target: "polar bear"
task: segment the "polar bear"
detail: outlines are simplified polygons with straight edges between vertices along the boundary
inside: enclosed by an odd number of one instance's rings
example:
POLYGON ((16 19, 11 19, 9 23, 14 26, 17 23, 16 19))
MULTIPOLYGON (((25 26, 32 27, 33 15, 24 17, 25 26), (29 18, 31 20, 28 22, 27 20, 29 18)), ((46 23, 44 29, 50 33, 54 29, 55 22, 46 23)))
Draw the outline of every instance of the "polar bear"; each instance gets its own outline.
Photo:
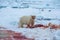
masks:
POLYGON ((19 21, 19 28, 22 27, 22 29, 24 24, 28 26, 26 27, 30 27, 34 26, 34 21, 36 17, 37 16, 32 15, 34 16, 22 16, 19 21))

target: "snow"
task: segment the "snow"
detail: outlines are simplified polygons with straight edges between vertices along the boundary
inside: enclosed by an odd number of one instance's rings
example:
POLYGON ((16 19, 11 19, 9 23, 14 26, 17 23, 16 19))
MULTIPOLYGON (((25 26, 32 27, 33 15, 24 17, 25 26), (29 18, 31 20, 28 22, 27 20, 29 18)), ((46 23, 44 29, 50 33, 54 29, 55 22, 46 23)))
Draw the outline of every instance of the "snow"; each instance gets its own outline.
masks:
MULTIPOLYGON (((60 40, 60 30, 53 30, 49 28, 44 29, 40 28, 31 28, 33 29, 27 28, 18 28, 18 23, 21 16, 26 15, 36 15, 37 16, 35 21, 35 24, 45 24, 46 25, 50 22, 56 24, 60 24, 60 21, 56 20, 49 20, 51 21, 43 20, 37 20, 37 18, 40 18, 38 16, 42 16, 46 18, 53 18, 51 17, 56 18, 60 19, 58 18, 60 18, 59 14, 60 16, 59 12, 60 14, 59 9, 52 10, 51 12, 48 12, 48 9, 47 9, 43 12, 38 9, 30 8, 19 9, 15 8, 16 9, 8 7, 6 8, 4 8, 0 9, 0 25, 3 27, 8 28, 4 30, 11 30, 18 32, 21 32, 23 36, 24 35, 27 37, 31 38, 35 38, 35 40, 47 40, 45 39, 49 40, 53 40, 54 37, 56 37, 56 40, 60 40), (49 13, 49 14, 48 15, 48 13, 49 13), (57 16, 54 16, 55 15, 57 16)), ((3 30, 5 29, 1 29, 3 30)))
POLYGON ((58 29, 59 30, 55 30, 53 33, 56 39, 56 40, 60 40, 60 30, 58 29))
MULTIPOLYGON (((36 40, 45 40, 45 39, 49 40, 53 40, 53 37, 50 29, 48 27, 47 29, 37 28, 32 29, 28 28, 17 28, 9 29, 11 28, 7 29, 4 30, 12 30, 16 32, 21 32, 22 34, 23 35, 24 35, 29 38, 34 38, 36 40)), ((2 30, 3 30, 3 29, 2 28, 2 30)))
POLYGON ((0 26, 3 27, 8 28, 6 29, 0 29, 1 30, 13 30, 11 31, 21 32, 23 36, 24 35, 27 37, 31 38, 35 38, 35 40, 60 40, 60 29, 54 30, 55 29, 45 28, 47 29, 39 28, 31 28, 33 29, 27 28, 18 28, 18 23, 21 16, 28 15, 36 15, 35 24, 42 24, 46 25, 50 22, 54 24, 60 24, 60 13, 60 9, 51 9, 48 7, 55 8, 60 8, 59 4, 60 6, 60 1, 58 0, 44 0, 46 1, 42 0, 0 0, 0 6, 7 6, 7 8, 0 8, 0 26), (22 3, 28 3, 29 8, 18 8, 20 7, 22 3), (39 18, 46 18, 59 19, 59 20, 36 20, 39 18), (19 7, 17 8, 11 8, 13 7, 19 7), (48 9, 43 9, 41 8, 45 8, 44 7, 48 9), (49 6, 46 5, 49 4, 49 6), (39 9, 40 7, 41 9, 39 9), (31 4, 30 5, 30 3, 31 3, 31 4), (37 4, 37 5, 36 6, 36 4, 37 4), (50 10, 52 11, 49 11, 50 10))

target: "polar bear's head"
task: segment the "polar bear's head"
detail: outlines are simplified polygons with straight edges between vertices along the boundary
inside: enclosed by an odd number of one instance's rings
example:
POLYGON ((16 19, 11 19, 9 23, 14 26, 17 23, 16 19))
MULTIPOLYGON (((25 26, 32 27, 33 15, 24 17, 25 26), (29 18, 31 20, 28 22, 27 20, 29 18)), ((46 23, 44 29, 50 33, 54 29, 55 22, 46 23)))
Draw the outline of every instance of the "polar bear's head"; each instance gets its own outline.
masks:
POLYGON ((33 20, 34 19, 37 17, 33 15, 31 16, 33 20))

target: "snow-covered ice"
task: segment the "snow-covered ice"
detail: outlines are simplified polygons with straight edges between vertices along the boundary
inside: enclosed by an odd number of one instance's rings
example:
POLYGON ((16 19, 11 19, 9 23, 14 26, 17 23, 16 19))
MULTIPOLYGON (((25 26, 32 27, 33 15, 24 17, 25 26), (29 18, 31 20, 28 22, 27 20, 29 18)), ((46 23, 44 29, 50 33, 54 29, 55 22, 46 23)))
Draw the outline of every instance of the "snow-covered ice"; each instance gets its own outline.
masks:
MULTIPOLYGON (((51 17, 56 18, 60 19, 58 18, 60 18, 59 14, 60 16, 59 12, 60 14, 59 9, 53 10, 52 12, 48 12, 47 9, 43 12, 41 12, 37 9, 31 8, 20 9, 16 9, 8 7, 6 8, 4 8, 0 9, 0 25, 3 27, 7 28, 7 30, 12 30, 18 32, 20 32, 27 37, 31 38, 35 38, 35 40, 53 40, 55 36, 56 38, 56 40, 60 40, 60 30, 53 30, 49 28, 44 29, 40 28, 31 28, 33 29, 27 28, 18 28, 18 23, 21 16, 26 15, 36 15, 36 17, 37 15, 36 19, 38 18, 38 16, 42 16, 46 18, 48 17, 49 18, 53 18, 51 17), (55 13, 57 14, 52 14, 55 13), (48 15, 48 13, 49 13, 49 14, 48 15), (57 16, 54 16, 55 15, 57 16)), ((37 23, 40 24, 45 24, 45 25, 49 23, 50 22, 56 24, 60 24, 60 21, 58 20, 49 20, 51 21, 43 20, 38 21, 40 20, 36 20, 35 20, 36 25, 37 23)))

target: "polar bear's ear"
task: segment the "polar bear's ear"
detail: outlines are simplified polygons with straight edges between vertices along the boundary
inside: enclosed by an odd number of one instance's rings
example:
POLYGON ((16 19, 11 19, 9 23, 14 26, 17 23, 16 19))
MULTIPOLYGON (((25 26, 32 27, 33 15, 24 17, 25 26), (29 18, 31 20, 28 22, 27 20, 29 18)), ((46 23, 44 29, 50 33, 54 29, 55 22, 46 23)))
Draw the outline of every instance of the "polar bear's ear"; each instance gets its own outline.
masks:
POLYGON ((34 18, 35 20, 36 16, 31 16, 33 20, 34 18))

